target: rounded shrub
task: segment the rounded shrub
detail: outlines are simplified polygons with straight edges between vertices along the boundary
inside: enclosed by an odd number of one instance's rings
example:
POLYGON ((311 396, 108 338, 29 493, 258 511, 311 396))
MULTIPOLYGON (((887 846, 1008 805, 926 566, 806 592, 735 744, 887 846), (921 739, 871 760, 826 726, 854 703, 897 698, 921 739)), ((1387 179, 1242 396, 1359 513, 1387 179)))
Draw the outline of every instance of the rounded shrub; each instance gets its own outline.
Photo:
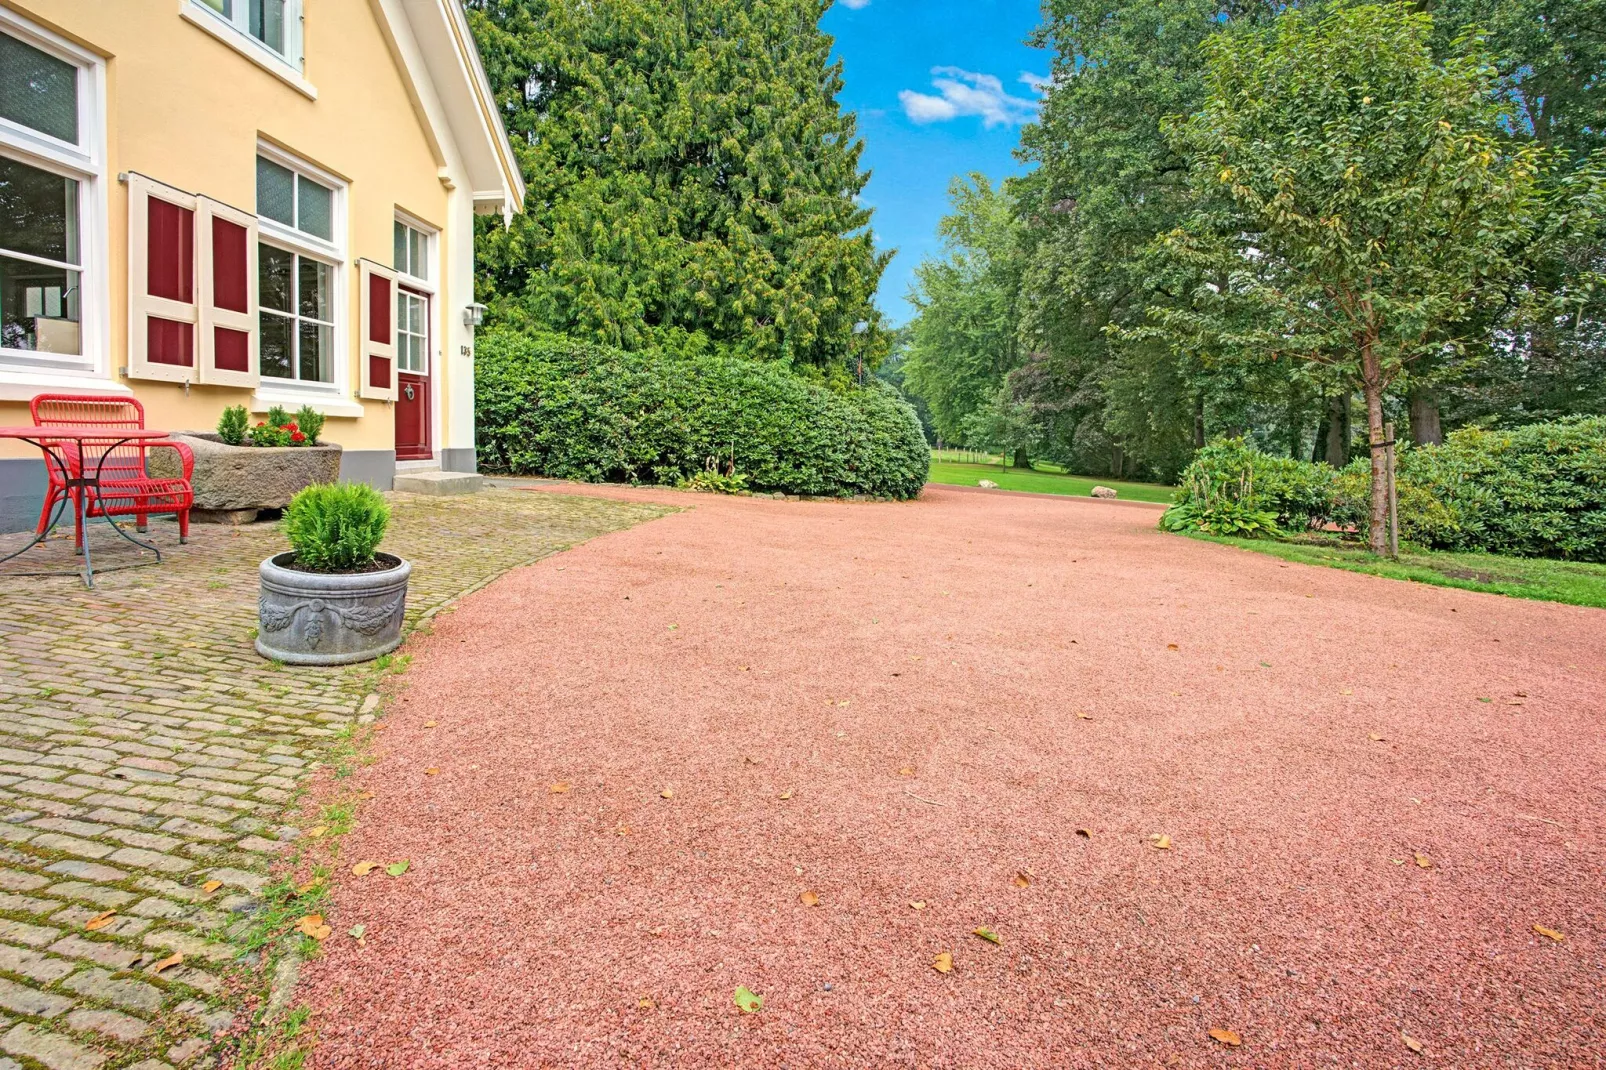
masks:
POLYGON ((294 552, 296 564, 310 570, 324 572, 354 571, 372 564, 376 550, 385 533, 389 518, 389 506, 381 494, 367 484, 351 483, 312 484, 297 493, 286 508, 284 530, 294 552))
POLYGON ((806 381, 779 365, 711 355, 672 356, 653 352, 627 352, 562 336, 500 328, 481 333, 476 349, 476 420, 480 463, 486 470, 602 482, 675 484, 709 470, 709 463, 740 476, 751 489, 813 496, 909 499, 919 494, 929 470, 929 451, 913 408, 881 382, 839 391, 806 381))

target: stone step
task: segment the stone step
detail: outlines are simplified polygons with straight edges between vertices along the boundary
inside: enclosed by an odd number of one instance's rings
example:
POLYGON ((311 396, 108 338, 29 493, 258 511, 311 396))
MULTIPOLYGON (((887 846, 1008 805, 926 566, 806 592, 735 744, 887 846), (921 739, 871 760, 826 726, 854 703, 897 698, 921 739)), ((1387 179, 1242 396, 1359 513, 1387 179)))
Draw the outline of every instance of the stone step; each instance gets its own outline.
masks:
POLYGON ((395 491, 439 496, 469 494, 483 490, 484 478, 475 473, 455 472, 446 472, 438 470, 403 470, 396 473, 393 485, 395 491))

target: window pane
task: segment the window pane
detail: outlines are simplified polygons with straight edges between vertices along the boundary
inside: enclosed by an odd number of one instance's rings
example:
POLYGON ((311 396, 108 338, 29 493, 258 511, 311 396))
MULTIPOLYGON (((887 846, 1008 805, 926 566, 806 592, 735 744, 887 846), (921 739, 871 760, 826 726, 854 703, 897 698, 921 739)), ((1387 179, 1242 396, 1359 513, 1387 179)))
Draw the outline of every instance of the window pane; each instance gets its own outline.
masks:
POLYGON ((426 260, 427 243, 424 234, 420 231, 409 229, 409 238, 411 273, 416 277, 423 279, 428 279, 428 266, 426 260))
POLYGON ((294 320, 264 310, 260 315, 260 375, 269 377, 290 378, 292 366, 292 335, 294 320))
POLYGON ((262 157, 257 157, 257 214, 287 225, 294 226, 294 185, 295 177, 290 170, 262 157))
POLYGON ((44 353, 77 355, 82 353, 79 309, 80 273, 0 256, 0 346, 44 353))
POLYGON ((228 17, 232 17, 232 7, 231 0, 199 0, 204 4, 209 7, 228 17))
POLYGON ((249 0, 248 19, 249 33, 275 51, 283 54, 285 50, 284 41, 285 8, 287 0, 249 0))
POLYGON ((332 240, 332 191, 301 176, 298 182, 298 229, 326 240, 332 240))
POLYGON ((330 294, 332 270, 330 266, 303 256, 300 260, 299 283, 299 311, 302 316, 319 320, 328 321, 333 319, 330 294))
POLYGON ((79 185, 76 181, 0 156, 0 249, 75 264, 79 263, 77 214, 79 185))
POLYGON ((294 254, 263 243, 259 248, 259 303, 262 308, 273 309, 288 313, 292 311, 292 280, 294 268, 294 254))
POLYGON ((394 222, 393 227, 393 268, 402 272, 407 272, 407 242, 406 238, 407 228, 399 222, 394 222))
POLYGON ((332 327, 303 322, 300 327, 299 379, 306 381, 332 382, 332 327))
POLYGON ((4 33, 0 33, 0 116, 66 142, 78 144, 77 67, 54 57, 4 33))

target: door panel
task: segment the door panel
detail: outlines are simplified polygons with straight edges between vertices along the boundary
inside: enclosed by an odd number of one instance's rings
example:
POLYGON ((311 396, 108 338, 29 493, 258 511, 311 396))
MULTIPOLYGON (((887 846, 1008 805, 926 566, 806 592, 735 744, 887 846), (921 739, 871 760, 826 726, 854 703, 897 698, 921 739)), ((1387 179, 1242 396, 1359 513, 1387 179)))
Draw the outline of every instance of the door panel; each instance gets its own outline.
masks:
POLYGON ((431 380, 426 376, 403 372, 398 375, 398 397, 395 405, 396 423, 396 452, 398 460, 426 460, 432 458, 431 439, 431 415, 432 411, 431 380))
POLYGON ((395 406, 395 441, 398 460, 429 460, 433 455, 431 437, 433 418, 432 382, 430 375, 430 302, 427 295, 402 287, 398 289, 396 310, 397 338, 398 391, 395 406))

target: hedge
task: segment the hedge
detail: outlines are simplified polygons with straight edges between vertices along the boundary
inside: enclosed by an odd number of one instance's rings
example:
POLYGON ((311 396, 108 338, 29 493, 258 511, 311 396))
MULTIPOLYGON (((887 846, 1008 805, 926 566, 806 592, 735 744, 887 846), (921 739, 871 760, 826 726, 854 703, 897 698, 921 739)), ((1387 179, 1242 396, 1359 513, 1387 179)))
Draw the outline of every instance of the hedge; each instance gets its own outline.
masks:
MULTIPOLYGON (((1443 445, 1399 449, 1397 485, 1402 539, 1426 548, 1606 562, 1606 417, 1576 417, 1504 430, 1468 428, 1450 433, 1443 445)), ((1333 524, 1365 536, 1368 523, 1370 455, 1362 455, 1341 472, 1322 465, 1262 454, 1238 439, 1222 439, 1205 446, 1183 474, 1181 490, 1167 526, 1226 527, 1251 514, 1275 518, 1278 528, 1296 530, 1333 524)))
POLYGON ((893 389, 879 382, 839 391, 803 380, 782 366, 721 356, 672 356, 650 352, 627 352, 562 336, 500 328, 481 333, 476 349, 476 415, 480 466, 486 470, 602 482, 674 484, 706 470, 711 461, 723 471, 731 464, 753 490, 828 497, 868 496, 906 500, 919 494, 929 470, 929 451, 913 409, 893 389))

